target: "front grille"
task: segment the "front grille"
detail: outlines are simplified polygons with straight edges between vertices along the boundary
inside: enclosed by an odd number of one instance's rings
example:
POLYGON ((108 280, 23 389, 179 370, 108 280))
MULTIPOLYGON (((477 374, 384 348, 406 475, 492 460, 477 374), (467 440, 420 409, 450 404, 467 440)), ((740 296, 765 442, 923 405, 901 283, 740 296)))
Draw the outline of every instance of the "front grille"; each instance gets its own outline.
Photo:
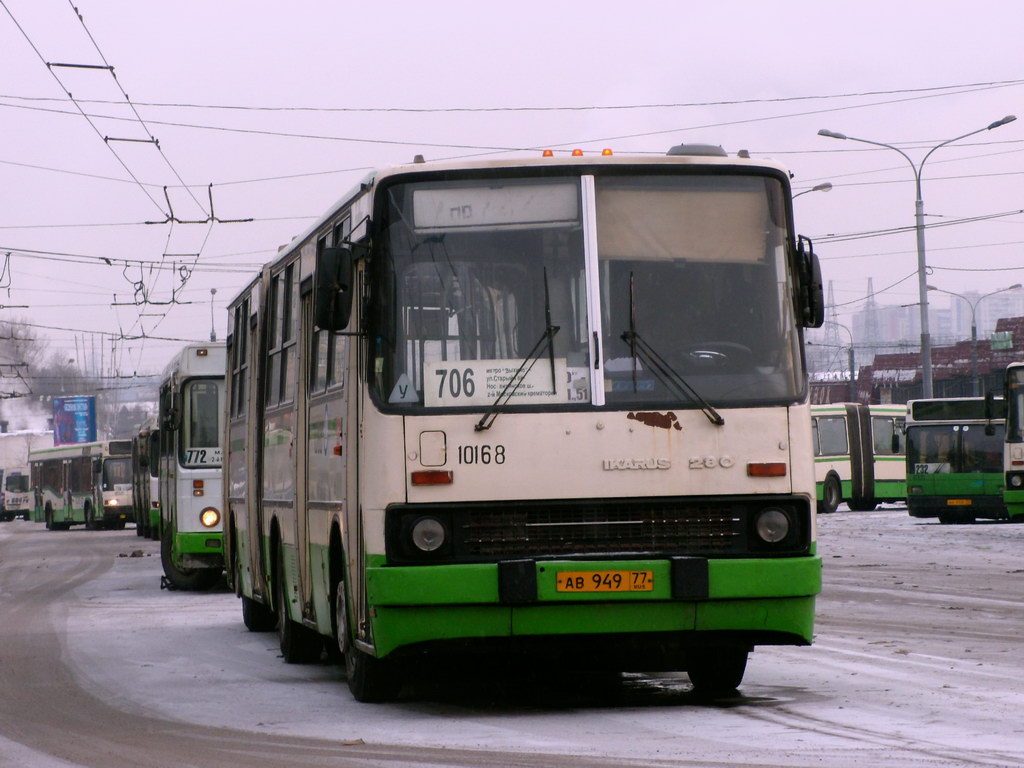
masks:
POLYGON ((462 543, 461 552, 469 557, 492 558, 596 553, 665 551, 693 553, 718 553, 730 551, 734 537, 740 536, 739 521, 730 511, 708 507, 659 507, 628 505, 581 505, 577 506, 482 510, 459 516, 455 521, 457 541, 462 543))
POLYGON ((665 556, 741 556, 749 554, 806 554, 809 516, 807 504, 790 497, 744 497, 707 499, 687 498, 579 500, 408 505, 394 505, 387 510, 387 549, 389 562, 490 562, 523 558, 600 557, 644 555, 665 556), (787 508, 794 522, 794 531, 784 544, 767 547, 752 535, 750 522, 754 512, 770 505, 787 508), (409 534, 415 522, 426 515, 442 521, 449 535, 443 548, 430 553, 419 552, 411 543, 409 534))

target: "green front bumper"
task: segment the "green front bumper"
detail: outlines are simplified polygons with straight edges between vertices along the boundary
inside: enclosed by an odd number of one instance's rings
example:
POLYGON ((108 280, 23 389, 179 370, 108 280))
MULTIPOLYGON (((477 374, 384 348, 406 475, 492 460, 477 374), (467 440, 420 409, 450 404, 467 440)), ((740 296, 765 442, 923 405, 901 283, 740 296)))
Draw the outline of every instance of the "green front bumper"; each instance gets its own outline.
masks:
POLYGON ((719 631, 748 632, 753 636, 791 636, 794 642, 812 642, 815 596, 821 590, 821 558, 813 557, 717 560, 708 561, 706 598, 673 599, 671 565, 669 560, 593 561, 548 561, 535 563, 537 598, 511 603, 500 600, 499 566, 491 564, 373 567, 367 568, 367 585, 376 653, 382 657, 403 646, 433 640, 581 634, 719 631), (555 574, 560 571, 617 570, 651 570, 655 588, 646 592, 568 593, 556 591, 555 574))

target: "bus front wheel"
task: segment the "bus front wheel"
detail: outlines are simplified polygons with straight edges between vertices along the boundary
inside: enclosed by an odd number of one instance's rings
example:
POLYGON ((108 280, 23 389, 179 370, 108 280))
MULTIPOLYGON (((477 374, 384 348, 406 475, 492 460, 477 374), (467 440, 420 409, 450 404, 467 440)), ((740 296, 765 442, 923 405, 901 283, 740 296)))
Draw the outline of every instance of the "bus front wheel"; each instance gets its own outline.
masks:
POLYGON ((395 664, 392 660, 379 659, 368 654, 356 647, 350 634, 345 582, 341 581, 337 586, 335 605, 335 619, 338 651, 344 659, 347 683, 351 693, 357 701, 365 703, 376 703, 390 701, 396 698, 401 688, 401 679, 395 664))
POLYGON ((202 568, 192 569, 180 568, 175 565, 173 558, 173 530, 168 526, 161 539, 161 561, 164 573, 168 581, 177 589, 192 591, 204 590, 212 587, 220 579, 220 572, 213 568, 202 568))
POLYGON ((688 664, 687 673, 693 686, 693 691, 697 696, 711 698, 733 695, 742 681, 748 657, 748 650, 743 648, 720 647, 695 649, 688 654, 688 664))
POLYGON ((824 514, 830 514, 835 512, 842 500, 842 494, 840 482, 835 475, 829 475, 824 479, 822 494, 822 498, 818 503, 818 512, 824 514))

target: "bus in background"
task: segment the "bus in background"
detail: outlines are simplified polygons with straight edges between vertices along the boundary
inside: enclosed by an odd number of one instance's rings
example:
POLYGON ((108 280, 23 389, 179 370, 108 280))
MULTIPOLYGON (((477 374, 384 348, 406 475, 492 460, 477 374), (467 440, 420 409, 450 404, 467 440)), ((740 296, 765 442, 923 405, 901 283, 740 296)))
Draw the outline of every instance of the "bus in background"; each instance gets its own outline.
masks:
POLYGON ((867 405, 859 403, 837 403, 825 405, 812 405, 811 411, 818 513, 834 513, 841 502, 846 502, 852 511, 871 511, 880 503, 904 502, 906 497, 906 477, 904 429, 907 409, 903 404, 867 405))
POLYGON ((159 393, 159 450, 151 447, 151 456, 158 455, 159 534, 165 583, 179 589, 206 589, 218 582, 223 572, 222 495, 222 427, 224 422, 225 343, 190 344, 175 355, 164 370, 159 393))
POLYGON ((142 425, 132 440, 132 468, 133 508, 135 512, 136 534, 159 541, 160 535, 159 470, 159 431, 155 417, 142 425))
POLYGON ((824 316, 820 272, 809 242, 793 235, 790 178, 783 167, 700 145, 674 148, 665 156, 585 156, 416 163, 373 173, 278 256, 229 306, 226 570, 250 630, 276 626, 286 662, 319 660, 326 640, 345 661, 348 685, 357 701, 396 697, 410 660, 482 651, 568 666, 622 670, 686 670, 696 691, 715 695, 736 690, 755 645, 811 643, 822 566, 815 546, 814 484, 807 382, 801 349, 803 326, 820 326, 824 316))
POLYGON ((11 521, 20 517, 27 522, 31 517, 34 501, 30 485, 29 466, 8 468, 3 472, 2 491, 2 506, 0 506, 0 520, 11 521))
POLYGON ((977 518, 1007 519, 1004 499, 1003 454, 1005 439, 1005 401, 1001 398, 966 397, 912 400, 908 404, 906 435, 907 505, 910 516, 920 518, 938 518, 941 523, 971 523, 977 518))
POLYGON ((1007 366, 1004 376, 1004 387, 1006 426, 1003 463, 1005 476, 1004 489, 1004 501, 1009 519, 1015 522, 1024 521, 1024 363, 1012 363, 1007 366))
POLYGON ((131 440, 112 440, 87 443, 69 444, 30 453, 30 473, 36 508, 35 517, 44 521, 49 530, 66 530, 75 524, 84 524, 89 531, 102 528, 123 529, 128 521, 133 519, 131 479, 131 440))

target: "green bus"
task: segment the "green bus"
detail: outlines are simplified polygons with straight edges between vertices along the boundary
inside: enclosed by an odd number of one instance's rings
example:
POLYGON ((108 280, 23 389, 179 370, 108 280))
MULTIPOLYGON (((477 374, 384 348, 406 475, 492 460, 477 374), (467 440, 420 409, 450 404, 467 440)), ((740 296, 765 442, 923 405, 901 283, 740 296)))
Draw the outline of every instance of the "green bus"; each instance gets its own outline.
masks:
POLYGON ((941 523, 971 523, 977 518, 1006 519, 1007 514, 1003 496, 1003 449, 1005 434, 1005 400, 997 398, 967 397, 913 400, 908 403, 907 434, 907 505, 910 516, 918 518, 938 518, 941 523))
POLYGON ((871 511, 880 503, 903 501, 906 495, 906 486, 903 430, 906 417, 906 406, 897 404, 832 403, 811 406, 811 412, 817 494, 817 512, 832 514, 843 501, 853 511, 871 511))
POLYGON ((1006 426, 1003 456, 1004 486, 1004 501, 1008 518, 1012 521, 1024 521, 1024 363, 1010 363, 1005 370, 1004 389, 1006 400, 1006 426))

